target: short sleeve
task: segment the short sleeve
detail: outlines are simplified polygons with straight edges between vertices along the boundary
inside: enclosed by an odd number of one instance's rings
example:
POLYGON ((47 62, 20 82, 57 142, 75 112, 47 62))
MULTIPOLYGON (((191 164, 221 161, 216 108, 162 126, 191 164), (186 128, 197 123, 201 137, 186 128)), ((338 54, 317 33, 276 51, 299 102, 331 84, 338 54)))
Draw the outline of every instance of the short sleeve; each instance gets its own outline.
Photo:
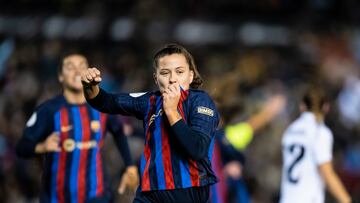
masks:
POLYGON ((323 127, 320 127, 319 133, 315 140, 315 151, 314 149, 315 155, 315 159, 317 164, 320 165, 324 163, 328 162, 332 160, 332 154, 333 140, 333 136, 330 130, 322 126, 323 127))

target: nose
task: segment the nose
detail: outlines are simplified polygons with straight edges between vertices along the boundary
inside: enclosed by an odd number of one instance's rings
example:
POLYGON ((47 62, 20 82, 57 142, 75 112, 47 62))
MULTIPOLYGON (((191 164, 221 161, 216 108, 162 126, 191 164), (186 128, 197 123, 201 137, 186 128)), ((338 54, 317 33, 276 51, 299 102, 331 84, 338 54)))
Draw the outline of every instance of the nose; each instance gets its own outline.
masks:
POLYGON ((172 73, 171 75, 170 73, 170 77, 169 80, 170 84, 173 84, 177 82, 177 79, 176 74, 172 73))
POLYGON ((81 75, 81 74, 83 70, 81 67, 76 67, 75 70, 75 74, 77 75, 81 75))

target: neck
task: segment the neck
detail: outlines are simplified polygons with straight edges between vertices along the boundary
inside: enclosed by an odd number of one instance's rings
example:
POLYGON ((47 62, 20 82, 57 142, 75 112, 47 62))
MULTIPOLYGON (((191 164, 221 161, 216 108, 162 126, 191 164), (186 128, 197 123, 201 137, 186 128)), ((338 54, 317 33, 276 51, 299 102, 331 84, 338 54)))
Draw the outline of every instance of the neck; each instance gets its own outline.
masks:
POLYGON ((323 122, 324 121, 324 117, 322 113, 317 112, 313 112, 315 115, 317 122, 323 122))
POLYGON ((308 111, 304 111, 307 112, 314 114, 315 117, 317 122, 323 122, 324 120, 324 115, 322 113, 318 112, 308 111))
POLYGON ((86 100, 84 96, 83 91, 74 91, 66 89, 65 88, 63 94, 67 102, 71 104, 82 104, 86 103, 86 100))

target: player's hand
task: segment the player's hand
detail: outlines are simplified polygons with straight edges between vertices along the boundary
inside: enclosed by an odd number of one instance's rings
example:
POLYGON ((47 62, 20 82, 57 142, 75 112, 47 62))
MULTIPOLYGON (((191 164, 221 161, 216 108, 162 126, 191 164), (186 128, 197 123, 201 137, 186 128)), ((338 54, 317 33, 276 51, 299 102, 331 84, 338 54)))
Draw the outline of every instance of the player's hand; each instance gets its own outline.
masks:
POLYGON ((139 177, 138 170, 136 166, 128 166, 126 170, 122 177, 118 188, 118 192, 123 195, 126 190, 127 189, 135 193, 137 188, 139 184, 139 177))
POLYGON ((81 74, 81 81, 83 85, 83 86, 87 87, 92 86, 94 86, 100 83, 102 79, 101 76, 101 72, 96 68, 90 68, 86 70, 81 74))
POLYGON ((286 98, 284 95, 280 94, 276 94, 268 99, 265 104, 264 109, 269 115, 274 116, 278 115, 285 107, 286 103, 286 98))
POLYGON ((242 177, 242 173, 243 169, 242 164, 238 161, 232 161, 228 163, 227 163, 224 167, 223 171, 225 176, 231 177, 232 179, 236 179, 236 180, 241 178, 242 177))
POLYGON ((61 151, 60 142, 60 138, 57 132, 54 132, 48 136, 45 141, 36 145, 35 151, 38 153, 56 152, 60 152, 61 151))
POLYGON ((175 124, 175 123, 181 119, 182 119, 181 115, 178 113, 177 109, 178 105, 181 95, 180 86, 177 84, 172 84, 162 93, 163 101, 163 109, 165 113, 170 124, 171 125, 175 124))
POLYGON ((172 111, 177 111, 177 107, 180 99, 181 94, 180 90, 180 86, 177 84, 170 84, 167 89, 165 89, 162 95, 163 97, 163 107, 165 112, 172 111))

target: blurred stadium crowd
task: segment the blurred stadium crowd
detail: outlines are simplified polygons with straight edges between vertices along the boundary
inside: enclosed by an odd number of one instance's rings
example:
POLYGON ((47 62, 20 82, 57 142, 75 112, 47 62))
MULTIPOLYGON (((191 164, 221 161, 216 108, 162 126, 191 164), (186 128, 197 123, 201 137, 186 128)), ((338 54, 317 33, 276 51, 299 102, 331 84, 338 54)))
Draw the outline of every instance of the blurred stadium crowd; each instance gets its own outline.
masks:
MULTIPOLYGON (((104 73, 103 88, 112 91, 147 91, 155 88, 151 75, 152 69, 149 65, 155 50, 165 43, 174 42, 184 45, 192 52, 205 81, 204 87, 217 101, 225 121, 229 123, 244 120, 258 110, 266 98, 276 93, 284 94, 288 101, 286 109, 264 129, 256 137, 245 152, 246 158, 245 177, 253 202, 277 202, 279 194, 281 171, 281 136, 285 127, 297 116, 300 92, 311 82, 322 83, 330 95, 332 107, 326 121, 334 133, 334 164, 355 202, 360 201, 360 27, 360 3, 354 0, 317 0, 309 1, 271 0, 240 1, 230 0, 215 1, 209 0, 201 1, 197 0, 169 1, 154 0, 140 1, 121 0, 93 1, 23 1, 0 0, 0 202, 36 202, 41 169, 39 160, 24 161, 16 157, 14 147, 22 132, 24 126, 35 106, 54 95, 61 93, 56 74, 62 54, 69 51, 79 51, 87 56, 92 66, 99 67, 104 73)), ((136 158, 141 150, 141 126, 137 121, 123 118, 129 127, 129 134, 137 135, 130 141, 133 152, 136 158)), ((119 177, 118 171, 122 169, 116 149, 110 146, 107 150, 111 175, 119 177)))

